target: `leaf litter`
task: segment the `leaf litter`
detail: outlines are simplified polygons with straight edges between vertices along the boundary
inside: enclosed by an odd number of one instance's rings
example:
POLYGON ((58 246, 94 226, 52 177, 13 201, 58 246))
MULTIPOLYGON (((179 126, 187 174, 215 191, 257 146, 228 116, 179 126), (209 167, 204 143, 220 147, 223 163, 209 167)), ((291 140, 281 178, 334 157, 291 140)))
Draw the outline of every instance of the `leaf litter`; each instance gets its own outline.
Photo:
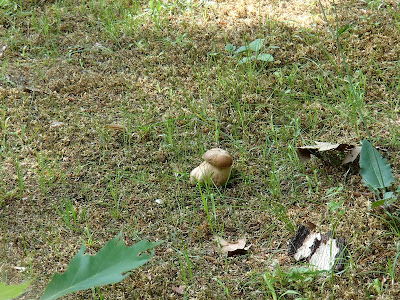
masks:
POLYGON ((341 152, 346 154, 342 162, 342 165, 350 163, 355 161, 359 155, 362 147, 357 145, 353 145, 342 143, 343 144, 336 143, 338 144, 334 144, 327 142, 320 142, 316 141, 314 145, 304 146, 296 148, 299 155, 300 161, 304 162, 310 160, 312 155, 320 157, 320 153, 325 152, 341 152))
POLYGON ((242 255, 247 254, 249 249, 250 249, 251 245, 246 246, 246 239, 238 239, 237 242, 233 243, 229 242, 226 240, 220 237, 215 237, 215 239, 221 248, 221 253, 223 254, 227 254, 228 258, 237 255, 242 255))

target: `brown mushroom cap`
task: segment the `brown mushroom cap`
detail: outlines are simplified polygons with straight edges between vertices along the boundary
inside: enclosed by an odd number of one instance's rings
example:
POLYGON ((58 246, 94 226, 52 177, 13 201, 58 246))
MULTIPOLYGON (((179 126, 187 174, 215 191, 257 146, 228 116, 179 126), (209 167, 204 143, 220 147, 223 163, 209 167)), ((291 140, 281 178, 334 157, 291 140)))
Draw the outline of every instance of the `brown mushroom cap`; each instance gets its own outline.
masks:
POLYGON ((203 155, 203 160, 204 160, 216 167, 221 168, 226 168, 231 166, 233 162, 233 159, 231 155, 225 150, 218 148, 214 148, 209 150, 203 155))

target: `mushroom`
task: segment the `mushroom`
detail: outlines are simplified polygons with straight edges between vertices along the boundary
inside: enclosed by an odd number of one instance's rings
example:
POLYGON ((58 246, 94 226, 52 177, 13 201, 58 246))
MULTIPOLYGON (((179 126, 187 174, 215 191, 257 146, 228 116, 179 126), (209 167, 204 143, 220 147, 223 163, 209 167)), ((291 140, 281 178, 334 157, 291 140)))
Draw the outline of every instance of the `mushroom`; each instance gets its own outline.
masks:
POLYGON ((220 186, 225 184, 228 180, 233 162, 232 156, 225 150, 218 148, 214 148, 207 151, 202 157, 204 161, 190 173, 190 184, 202 183, 206 182, 209 183, 212 181, 216 186, 220 186))

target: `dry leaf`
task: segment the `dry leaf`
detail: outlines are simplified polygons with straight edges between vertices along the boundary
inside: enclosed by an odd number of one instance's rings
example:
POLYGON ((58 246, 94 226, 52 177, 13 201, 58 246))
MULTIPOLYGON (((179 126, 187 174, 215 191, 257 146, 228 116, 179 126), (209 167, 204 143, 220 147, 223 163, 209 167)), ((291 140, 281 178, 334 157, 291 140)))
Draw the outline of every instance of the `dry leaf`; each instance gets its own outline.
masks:
POLYGON ((310 159, 312 154, 318 156, 319 152, 329 151, 333 151, 346 152, 347 154, 342 163, 342 164, 346 164, 354 161, 358 156, 361 151, 361 146, 357 146, 346 144, 333 144, 325 142, 315 142, 316 145, 312 146, 297 147, 297 153, 298 151, 300 161, 306 161, 310 159))
POLYGON ((7 45, 3 45, 5 46, 0 47, 0 59, 2 57, 7 47, 7 45))
POLYGON ((108 127, 106 128, 111 129, 123 132, 124 131, 126 131, 125 127, 123 125, 117 124, 110 124, 106 126, 108 127))
POLYGON ((316 145, 317 146, 319 151, 325 151, 332 150, 336 150, 339 146, 344 145, 349 146, 346 144, 333 144, 326 142, 319 142, 315 141, 316 145))
POLYGON ((14 266, 14 269, 18 270, 19 272, 23 272, 27 269, 24 267, 14 266))
POLYGON ((64 123, 59 121, 55 121, 51 122, 50 126, 54 128, 60 127, 64 125, 64 123))
POLYGON ((360 146, 356 146, 350 150, 347 154, 342 163, 343 165, 349 163, 353 162, 359 155, 361 151, 362 147, 360 146))
POLYGON ((175 292, 180 295, 184 295, 185 291, 185 288, 187 288, 183 285, 178 286, 180 287, 173 286, 171 289, 175 292))
POLYGON ((240 239, 235 243, 231 243, 219 237, 216 238, 216 239, 218 243, 219 243, 221 247, 221 251, 223 254, 227 253, 227 256, 230 257, 236 255, 238 255, 247 254, 248 250, 251 247, 249 246, 246 247, 246 240, 244 239, 240 239))

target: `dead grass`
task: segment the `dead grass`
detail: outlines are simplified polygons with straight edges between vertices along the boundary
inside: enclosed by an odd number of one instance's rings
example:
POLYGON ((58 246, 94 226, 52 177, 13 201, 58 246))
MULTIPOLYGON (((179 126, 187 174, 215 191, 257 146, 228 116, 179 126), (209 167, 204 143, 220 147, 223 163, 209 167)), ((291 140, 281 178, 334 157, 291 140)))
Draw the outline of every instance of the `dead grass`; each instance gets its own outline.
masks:
MULTIPOLYGON (((25 298, 38 297, 54 272, 63 272, 83 242, 93 254, 122 229, 126 245, 142 239, 165 241, 150 262, 121 283, 99 288, 104 299, 172 299, 181 297, 171 287, 187 284, 187 299, 259 299, 272 297, 262 275, 275 273, 273 284, 278 296, 289 290, 297 290, 304 298, 325 299, 398 298, 400 287, 396 276, 393 285, 387 272, 388 260, 394 258, 399 235, 393 234, 381 212, 370 211, 368 198, 354 196, 354 192, 366 191, 357 172, 325 165, 317 159, 303 167, 295 157, 294 147, 317 141, 354 143, 368 136, 351 101, 342 60, 336 44, 329 32, 316 2, 249 1, 204 1, 191 8, 170 0, 157 20, 146 13, 146 2, 127 1, 90 3, 47 1, 32 2, 3 9, 6 14, 0 25, 0 46, 7 45, 1 61, 0 105, 0 181, 1 237, 3 271, 8 285, 35 278, 25 298), (295 264, 287 255, 287 244, 299 222, 314 222, 321 231, 330 231, 335 224, 337 236, 347 239, 350 256, 344 272, 340 275, 292 277, 288 275, 295 264), (216 146, 226 148, 235 157, 235 167, 230 183, 222 190, 204 189, 203 194, 216 202, 216 214, 212 231, 203 206, 199 189, 188 184, 188 173, 198 164, 203 151, 216 146), (264 69, 252 74, 238 66, 223 50, 227 42, 240 46, 257 38, 265 38, 267 44, 280 47, 268 50, 276 59, 264 69), (219 254, 213 241, 214 233, 232 240, 245 237, 252 246, 249 255, 226 258, 219 254), (327 202, 344 200, 344 216, 329 212, 327 202), (63 210, 69 202, 78 217, 74 220, 69 212, 57 213, 56 207, 63 210), (331 187, 344 187, 343 192, 333 197, 324 197, 331 187), (372 285, 376 278, 382 282, 381 296, 372 285), (126 131, 110 130, 108 124, 122 124, 126 131), (128 23, 130 7, 139 17, 128 23), (26 266, 26 272, 18 272, 14 266, 26 266), (192 276, 183 251, 187 249, 192 276), (277 271, 275 264, 279 264, 282 274, 277 271)), ((398 101, 399 97, 399 15, 397 3, 386 2, 340 1, 337 5, 338 27, 353 24, 340 38, 348 64, 363 101, 361 107, 375 143, 389 150, 386 154, 394 170, 399 169, 398 101)), ((334 11, 328 2, 324 2, 332 26, 336 26, 334 11)), ((93 293, 86 291, 75 294, 67 299, 88 299, 93 293)))

